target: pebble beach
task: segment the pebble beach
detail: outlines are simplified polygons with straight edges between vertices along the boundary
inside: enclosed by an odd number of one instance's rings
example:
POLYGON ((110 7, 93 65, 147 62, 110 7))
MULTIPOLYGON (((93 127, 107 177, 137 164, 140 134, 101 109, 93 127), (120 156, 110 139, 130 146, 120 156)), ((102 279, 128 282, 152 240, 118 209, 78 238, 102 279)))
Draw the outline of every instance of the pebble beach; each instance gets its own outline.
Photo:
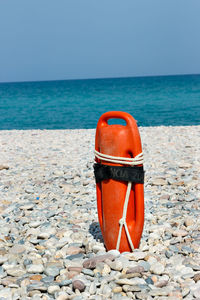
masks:
POLYGON ((0 131, 0 300, 40 300, 90 299, 96 300, 161 299, 165 300, 188 299, 200 299, 200 126, 160 127, 139 127, 143 146, 145 177, 145 220, 144 229, 139 249, 135 249, 132 253, 120 253, 116 250, 106 251, 102 238, 97 215, 95 182, 93 172, 95 129, 71 130, 22 130, 0 131))

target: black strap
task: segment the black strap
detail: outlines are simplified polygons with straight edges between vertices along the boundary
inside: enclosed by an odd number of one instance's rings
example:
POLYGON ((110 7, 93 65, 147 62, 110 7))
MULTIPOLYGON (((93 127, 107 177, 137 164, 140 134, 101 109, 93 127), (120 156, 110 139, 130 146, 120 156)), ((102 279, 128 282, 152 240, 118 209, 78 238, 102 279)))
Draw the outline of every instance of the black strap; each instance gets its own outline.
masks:
POLYGON ((131 167, 127 166, 113 166, 96 163, 94 165, 94 171, 96 182, 97 183, 102 181, 103 180, 113 179, 116 180, 132 182, 137 183, 144 183, 144 173, 143 166, 141 167, 135 166, 131 167))

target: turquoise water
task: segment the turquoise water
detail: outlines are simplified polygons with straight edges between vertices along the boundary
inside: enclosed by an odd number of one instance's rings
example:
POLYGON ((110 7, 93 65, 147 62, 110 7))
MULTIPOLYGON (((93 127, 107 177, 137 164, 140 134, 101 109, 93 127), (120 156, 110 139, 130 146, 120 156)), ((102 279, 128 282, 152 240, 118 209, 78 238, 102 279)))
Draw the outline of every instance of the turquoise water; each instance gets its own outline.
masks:
POLYGON ((196 125, 200 124, 200 75, 192 75, 188 76, 174 76, 152 77, 126 78, 85 80, 77 80, 38 82, 10 83, 0 83, 0 129, 64 129, 87 128, 95 128, 99 118, 104 112, 112 110, 121 110, 132 114, 137 121, 139 126, 178 125, 196 125))

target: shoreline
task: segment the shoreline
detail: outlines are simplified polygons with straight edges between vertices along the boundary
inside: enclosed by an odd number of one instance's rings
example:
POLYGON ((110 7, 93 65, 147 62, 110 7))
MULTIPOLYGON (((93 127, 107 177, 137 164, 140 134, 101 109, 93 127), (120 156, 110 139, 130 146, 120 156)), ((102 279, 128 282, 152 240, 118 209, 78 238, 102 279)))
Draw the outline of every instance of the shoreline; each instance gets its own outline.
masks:
POLYGON ((200 297, 200 184, 200 125, 191 126, 167 126, 139 127, 143 146, 145 175, 145 224, 140 248, 131 253, 106 252, 103 244, 97 216, 95 184, 93 170, 95 129, 27 130, 0 130, 0 227, 0 297, 22 299, 60 300, 65 299, 125 299, 194 299, 200 297), (96 263, 94 269, 87 266, 87 260, 100 255, 105 255, 103 261, 96 263))
MULTIPOLYGON (((89 130, 96 130, 96 128, 75 128, 71 129, 70 128, 66 129, 0 129, 0 132, 4 131, 8 132, 17 131, 68 131, 89 130)), ((200 124, 196 124, 198 125, 167 125, 149 126, 138 126, 139 129, 144 128, 158 128, 162 127, 165 128, 169 128, 174 127, 172 128, 189 127, 199 127, 200 125, 200 124)))

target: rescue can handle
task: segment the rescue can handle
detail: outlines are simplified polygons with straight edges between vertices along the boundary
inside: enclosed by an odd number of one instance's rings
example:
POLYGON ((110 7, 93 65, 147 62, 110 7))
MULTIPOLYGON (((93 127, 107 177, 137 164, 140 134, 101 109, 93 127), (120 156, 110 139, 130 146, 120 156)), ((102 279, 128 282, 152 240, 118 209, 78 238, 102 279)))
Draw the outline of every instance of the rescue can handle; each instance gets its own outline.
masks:
POLYGON ((104 113, 100 118, 98 122, 98 126, 104 127, 103 126, 109 125, 108 122, 109 119, 122 119, 126 122, 126 126, 128 125, 130 127, 135 126, 133 127, 137 126, 137 124, 134 118, 129 114, 125 112, 119 111, 109 111, 111 112, 104 113))

